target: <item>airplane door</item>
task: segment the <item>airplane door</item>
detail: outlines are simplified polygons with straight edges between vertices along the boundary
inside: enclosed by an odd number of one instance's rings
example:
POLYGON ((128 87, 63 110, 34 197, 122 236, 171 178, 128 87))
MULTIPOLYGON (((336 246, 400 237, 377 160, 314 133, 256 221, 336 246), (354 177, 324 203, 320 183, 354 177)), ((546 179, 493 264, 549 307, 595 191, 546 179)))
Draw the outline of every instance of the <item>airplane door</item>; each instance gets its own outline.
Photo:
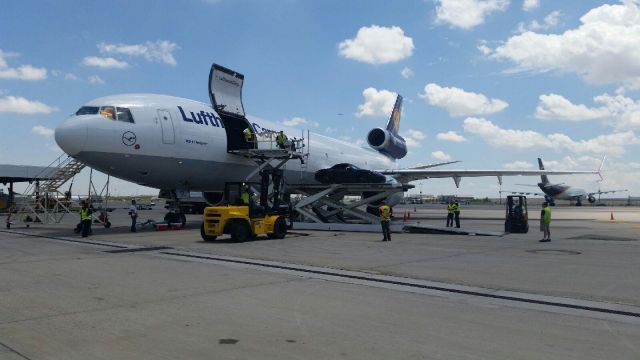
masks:
POLYGON ((163 143, 168 144, 175 144, 175 135, 173 123, 171 115, 169 111, 165 110, 158 110, 158 118, 160 122, 162 130, 162 135, 163 143))
POLYGON ((213 64, 209 76, 209 94, 212 105, 218 113, 222 113, 229 114, 236 117, 244 118, 245 114, 242 101, 242 88, 244 80, 244 75, 216 64, 213 64))

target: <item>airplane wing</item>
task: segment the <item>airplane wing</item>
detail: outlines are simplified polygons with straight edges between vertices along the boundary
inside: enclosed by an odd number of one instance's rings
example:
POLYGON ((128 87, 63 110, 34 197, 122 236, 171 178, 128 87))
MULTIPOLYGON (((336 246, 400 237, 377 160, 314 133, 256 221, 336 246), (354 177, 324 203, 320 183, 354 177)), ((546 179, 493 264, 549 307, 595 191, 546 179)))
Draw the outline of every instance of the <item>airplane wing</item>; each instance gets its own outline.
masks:
POLYGON ((402 183, 407 183, 413 181, 434 178, 452 178, 458 188, 462 177, 479 177, 496 176, 501 185, 503 176, 529 176, 552 175, 587 174, 599 174, 599 170, 591 171, 562 171, 540 170, 450 170, 428 169, 400 169, 396 170, 374 170, 384 175, 389 175, 395 178, 402 183))
POLYGON ((409 170, 425 169, 430 168, 442 166, 460 162, 461 161, 451 161, 447 162, 443 162, 425 165, 409 168, 409 170))
POLYGON ((596 195, 611 193, 620 192, 625 192, 629 190, 627 189, 623 189, 621 190, 613 190, 601 191, 599 190, 595 192, 588 193, 589 196, 596 195))

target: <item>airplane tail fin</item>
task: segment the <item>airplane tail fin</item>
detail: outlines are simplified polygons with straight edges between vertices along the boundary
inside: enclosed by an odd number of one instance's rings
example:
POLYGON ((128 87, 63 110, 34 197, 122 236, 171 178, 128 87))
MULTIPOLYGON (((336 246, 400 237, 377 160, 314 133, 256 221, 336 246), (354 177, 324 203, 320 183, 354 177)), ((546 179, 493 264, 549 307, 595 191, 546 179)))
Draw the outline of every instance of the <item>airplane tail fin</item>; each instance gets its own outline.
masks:
MULTIPOLYGON (((548 184, 549 182, 548 177, 545 175, 541 175, 541 180, 543 184, 548 184)), ((545 170, 542 159, 540 158, 538 158, 539 169, 541 170, 545 170)))
POLYGON ((398 134, 401 116, 402 105, 403 97, 398 94, 397 98, 388 122, 386 128, 389 131, 396 136, 398 134))

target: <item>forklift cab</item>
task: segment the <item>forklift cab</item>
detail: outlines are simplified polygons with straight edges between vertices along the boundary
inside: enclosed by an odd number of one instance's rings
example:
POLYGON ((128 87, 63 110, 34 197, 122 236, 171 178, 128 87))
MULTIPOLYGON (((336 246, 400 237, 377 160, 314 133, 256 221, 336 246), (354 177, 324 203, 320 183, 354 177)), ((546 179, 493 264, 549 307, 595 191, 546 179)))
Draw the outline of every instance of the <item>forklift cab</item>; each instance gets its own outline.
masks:
POLYGON ((509 195, 507 198, 506 207, 505 230, 506 233, 527 233, 529 228, 528 223, 528 213, 526 196, 520 195, 509 195))

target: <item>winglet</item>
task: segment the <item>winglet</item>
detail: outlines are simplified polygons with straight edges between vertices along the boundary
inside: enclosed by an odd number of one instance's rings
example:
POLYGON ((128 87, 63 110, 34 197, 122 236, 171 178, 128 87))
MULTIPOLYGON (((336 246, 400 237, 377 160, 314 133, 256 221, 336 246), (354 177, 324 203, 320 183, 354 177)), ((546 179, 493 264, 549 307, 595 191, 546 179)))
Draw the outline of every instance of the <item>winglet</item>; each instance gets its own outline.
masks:
POLYGON ((393 109, 386 127, 387 130, 394 134, 398 134, 400 122, 402 106, 402 100, 403 100, 402 96, 398 94, 393 109))
POLYGON ((606 158, 606 155, 604 155, 601 161, 599 168, 598 167, 597 173, 599 176, 602 182, 603 179, 604 180, 601 172, 606 158))

